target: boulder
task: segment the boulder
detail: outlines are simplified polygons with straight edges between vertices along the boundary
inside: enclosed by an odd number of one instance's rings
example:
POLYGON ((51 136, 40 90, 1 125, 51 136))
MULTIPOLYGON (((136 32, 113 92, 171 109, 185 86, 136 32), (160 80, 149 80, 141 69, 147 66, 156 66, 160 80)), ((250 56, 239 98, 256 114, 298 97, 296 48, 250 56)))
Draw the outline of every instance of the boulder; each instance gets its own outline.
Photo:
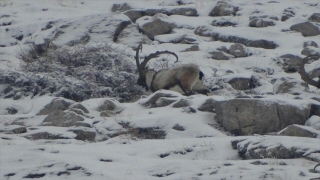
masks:
POLYGON ((16 134, 26 133, 27 132, 27 128, 23 126, 17 125, 8 125, 10 126, 5 126, 0 128, 0 133, 16 134))
POLYGON ((215 100, 211 98, 207 99, 198 109, 200 111, 211 112, 215 112, 214 109, 215 109, 214 102, 215 104, 215 100))
POLYGON ((311 128, 318 130, 320 134, 320 117, 315 115, 313 115, 306 121, 305 126, 313 127, 311 128))
POLYGON ((315 22, 320 23, 320 13, 314 13, 307 19, 310 21, 311 21, 315 22))
POLYGON ((310 36, 316 36, 320 34, 320 30, 319 27, 310 22, 302 22, 304 23, 299 23, 291 26, 290 29, 291 30, 299 32, 305 37, 310 36))
POLYGON ((74 133, 76 134, 76 135, 75 139, 84 141, 95 142, 96 132, 92 129, 84 128, 82 129, 73 129, 67 130, 74 133))
POLYGON ((320 56, 320 48, 315 47, 311 46, 307 46, 309 47, 305 47, 301 52, 302 55, 308 56, 312 55, 316 55, 320 56))
POLYGON ((71 103, 64 100, 62 99, 56 98, 54 99, 41 110, 40 111, 37 115, 47 115, 53 112, 58 111, 63 111, 67 109, 71 104, 71 103))
POLYGON ((9 108, 6 108, 8 114, 14 115, 14 114, 18 113, 18 110, 16 108, 12 107, 7 107, 9 108))
POLYGON ((70 137, 65 136, 61 134, 56 133, 42 132, 37 132, 35 133, 29 134, 25 136, 22 136, 26 138, 26 139, 33 140, 37 140, 44 139, 48 140, 63 139, 70 139, 70 137))
POLYGON ((244 45, 239 43, 234 43, 236 44, 231 45, 229 49, 229 54, 230 54, 237 58, 240 57, 247 57, 247 50, 246 50, 244 45))
POLYGON ((211 58, 217 60, 227 60, 234 59, 235 57, 222 51, 213 51, 208 53, 212 55, 211 58))
POLYGON ((51 113, 46 117, 42 123, 42 125, 48 126, 52 126, 65 127, 75 126, 78 121, 84 121, 84 118, 81 116, 73 112, 65 112, 61 110, 58 110, 51 113))
POLYGON ((300 125, 292 124, 294 125, 290 125, 284 129, 279 132, 278 131, 278 135, 289 136, 303 137, 316 138, 320 135, 320 131, 316 131, 316 130, 310 127, 300 125))
POLYGON ((80 103, 77 103, 70 105, 69 108, 79 109, 83 111, 85 113, 89 113, 88 109, 81 104, 80 103))
POLYGON ((98 106, 98 109, 96 109, 100 112, 105 111, 113 111, 118 112, 122 111, 122 107, 121 109, 120 104, 117 100, 113 99, 108 99, 104 100, 102 104, 98 106))
POLYGON ((105 110, 101 112, 100 115, 102 117, 112 117, 116 115, 117 114, 113 111, 107 110, 105 110))
MULTIPOLYGON (((222 125, 225 129, 236 135, 263 134, 274 132, 278 131, 292 124, 298 124, 303 125, 309 116, 310 110, 310 105, 304 104, 300 101, 300 105, 291 105, 290 103, 273 101, 262 98, 256 99, 252 99, 245 98, 241 99, 233 99, 222 101, 215 101, 216 118, 217 122, 222 125)), ((297 103, 299 103, 297 99, 297 103)))
POLYGON ((239 155, 245 159, 262 159, 266 158, 279 159, 290 159, 299 158, 303 157, 313 159, 314 156, 319 156, 319 152, 320 148, 319 141, 318 139, 301 137, 279 136, 256 136, 248 138, 245 139, 232 141, 233 147, 238 150, 239 155))
POLYGON ((214 26, 220 27, 235 26, 239 24, 235 21, 231 19, 223 18, 219 19, 216 19, 211 22, 211 25, 214 26))
POLYGON ((255 86, 254 82, 252 77, 241 77, 231 76, 233 77, 225 78, 224 81, 225 82, 231 85, 233 89, 238 90, 246 90, 254 88, 255 86))
POLYGON ((189 100, 185 99, 181 99, 179 100, 172 105, 173 108, 179 108, 186 107, 191 105, 191 102, 189 100))
POLYGON ((271 26, 275 26, 275 24, 273 20, 264 19, 260 19, 260 18, 258 19, 254 19, 250 21, 249 26, 252 27, 256 27, 258 28, 271 26))
POLYGON ((136 21, 136 20, 144 16, 144 11, 142 10, 136 9, 133 9, 129 10, 123 13, 125 14, 125 15, 129 17, 129 18, 134 24, 136 21))
POLYGON ((77 121, 79 122, 76 122, 76 127, 87 127, 91 128, 93 126, 91 124, 86 122, 81 121, 77 121))
POLYGON ((276 80, 273 87, 273 92, 277 94, 284 93, 299 93, 308 91, 309 88, 307 83, 304 81, 300 79, 296 79, 287 77, 283 77, 281 78, 276 80))
POLYGON ((175 100, 178 96, 176 94, 158 91, 156 92, 148 97, 148 98, 143 100, 141 103, 143 106, 150 107, 157 107, 156 103, 158 100, 158 99, 162 97, 171 98, 175 100))
POLYGON ((155 107, 164 107, 169 105, 176 101, 176 99, 174 99, 166 97, 160 97, 160 99, 159 97, 155 103, 155 107))
POLYGON ((316 47, 317 49, 318 45, 315 41, 307 41, 305 42, 304 42, 303 46, 304 48, 310 46, 316 47))
POLYGON ((111 8, 111 12, 122 12, 132 9, 132 8, 129 4, 125 3, 121 3, 119 4, 113 4, 111 8))
POLYGON ((239 11, 239 7, 229 2, 223 1, 218 1, 212 10, 209 14, 209 16, 235 16, 237 11, 239 11))
POLYGON ((137 20, 138 25, 140 30, 152 40, 154 40, 154 36, 162 34, 170 33, 171 31, 175 26, 175 24, 171 21, 169 19, 167 15, 160 13, 159 13, 152 17, 148 16, 145 16, 137 20))
POLYGON ((198 13, 196 8, 190 7, 178 7, 180 8, 175 8, 170 10, 170 14, 172 15, 176 15, 191 16, 198 16, 198 13))
POLYGON ((303 59, 299 56, 290 54, 287 54, 280 56, 278 59, 282 61, 283 68, 285 71, 285 72, 289 73, 293 73, 298 72, 300 64, 301 64, 302 60, 303 59))
POLYGON ((281 21, 285 21, 289 19, 290 18, 295 16, 295 13, 294 13, 292 8, 286 8, 283 13, 281 19, 281 21))
POLYGON ((260 16, 255 15, 253 16, 249 16, 249 19, 250 21, 256 19, 269 19, 277 21, 279 20, 277 16, 269 15, 258 15, 260 16))

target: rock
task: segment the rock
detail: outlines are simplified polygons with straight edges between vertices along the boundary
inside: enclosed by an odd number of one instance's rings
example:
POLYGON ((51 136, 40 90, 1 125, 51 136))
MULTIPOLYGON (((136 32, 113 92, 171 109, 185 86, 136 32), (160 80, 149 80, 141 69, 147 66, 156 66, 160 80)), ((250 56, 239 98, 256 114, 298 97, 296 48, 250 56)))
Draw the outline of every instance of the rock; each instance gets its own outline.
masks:
POLYGON ((19 112, 18 111, 16 108, 10 107, 8 108, 6 108, 6 109, 8 113, 9 114, 13 115, 19 112))
POLYGON ((198 109, 200 111, 211 112, 215 112, 215 103, 214 105, 215 101, 215 100, 211 98, 207 99, 198 109))
MULTIPOLYGON (((305 104, 301 104, 295 106, 285 102, 276 102, 268 100, 262 98, 258 99, 249 99, 246 98, 242 99, 234 99, 222 101, 215 101, 216 118, 217 122, 222 125, 225 129, 236 135, 263 134, 274 132, 278 131, 292 124, 298 124, 303 125, 309 116, 310 110, 310 106, 305 104)), ((296 99, 297 103, 300 102, 296 99)))
POLYGON ((310 21, 316 22, 320 23, 320 13, 314 13, 307 19, 310 21))
POLYGON ((286 8, 283 13, 281 19, 281 21, 285 21, 289 19, 290 18, 295 16, 295 13, 294 13, 292 8, 286 8))
POLYGON ((89 113, 88 109, 81 104, 80 103, 76 103, 69 106, 69 110, 70 108, 79 109, 83 111, 85 113, 89 113))
POLYGON ((151 107, 157 107, 156 102, 157 102, 159 98, 165 97, 168 98, 173 98, 176 102, 176 98, 177 96, 173 94, 168 93, 164 93, 160 91, 158 91, 148 97, 148 99, 144 102, 142 102, 142 105, 148 107, 148 106, 151 107))
POLYGON ((274 82, 273 92, 277 94, 284 93, 297 93, 304 92, 308 91, 309 88, 307 83, 303 81, 303 80, 286 77, 282 77, 282 78, 276 80, 275 84, 274 82))
POLYGON ((142 18, 140 17, 144 16, 144 12, 143 10, 131 9, 133 10, 129 10, 123 13, 125 14, 125 15, 129 17, 132 22, 135 23, 137 19, 142 18))
POLYGON ((284 68, 285 72, 290 73, 298 72, 300 64, 301 64, 302 60, 303 59, 299 56, 294 55, 290 54, 286 54, 279 57, 279 58, 282 62, 283 60, 283 70, 284 68))
POLYGON ((27 128, 23 126, 15 125, 8 125, 10 126, 5 126, 0 128, 0 133, 16 134, 20 134, 25 133, 27 132, 27 128))
POLYGON ((291 30, 299 32, 305 37, 310 36, 316 36, 320 34, 320 30, 319 27, 310 22, 302 22, 304 23, 299 23, 291 26, 290 29, 291 30))
POLYGON ((309 47, 305 47, 301 52, 302 55, 308 56, 312 55, 316 55, 320 56, 320 48, 313 47, 311 46, 307 46, 309 47))
POLYGON ((165 131, 164 131, 157 127, 149 127, 147 128, 132 128, 131 131, 132 135, 138 138, 145 139, 165 139, 166 134, 165 131))
POLYGON ((180 124, 175 124, 177 125, 173 125, 175 126, 171 129, 174 129, 178 131, 183 131, 186 129, 184 127, 179 125, 180 124))
POLYGON ((159 97, 155 103, 155 107, 164 107, 169 105, 176 101, 176 99, 172 99, 165 97, 160 97, 160 99, 159 97))
POLYGON ((253 81, 252 77, 231 77, 233 78, 228 78, 224 80, 227 83, 231 85, 233 89, 238 90, 246 90, 254 88, 255 86, 253 82, 253 81))
POLYGON ((231 2, 222 1, 218 1, 214 8, 212 10, 209 14, 209 16, 235 16, 237 11, 239 11, 239 7, 236 6, 236 5, 229 3, 231 2))
POLYGON ((122 12, 132 9, 132 8, 129 4, 125 3, 120 3, 122 4, 113 4, 111 8, 111 12, 122 12))
POLYGON ((274 21, 266 19, 262 19, 258 18, 260 19, 254 19, 250 21, 249 26, 252 27, 258 27, 258 28, 271 26, 275 26, 275 25, 274 21))
POLYGON ((277 16, 269 15, 261 15, 257 16, 249 16, 249 19, 250 21, 256 19, 269 19, 277 21, 279 20, 277 16))
POLYGON ((312 127, 312 128, 317 130, 320 131, 320 117, 315 115, 313 115, 305 122, 305 126, 307 126, 312 127))
POLYGON ((53 134, 48 132, 39 132, 35 133, 24 136, 23 137, 27 138, 25 139, 33 140, 48 139, 46 140, 62 139, 71 139, 68 137, 64 136, 61 134, 55 134, 57 133, 53 134))
POLYGON ((211 25, 214 26, 220 27, 235 26, 239 24, 235 21, 231 19, 222 18, 220 19, 216 19, 211 22, 211 25))
POLYGON ((65 112, 61 110, 58 110, 51 113, 46 117, 42 123, 42 125, 49 126, 67 127, 73 126, 77 124, 75 123, 79 121, 84 121, 84 118, 81 116, 73 112, 65 112))
POLYGON ((191 47, 186 49, 180 52, 188 52, 195 51, 199 51, 199 46, 198 45, 195 45, 191 46, 191 47))
POLYGON ((315 129, 305 126, 304 126, 293 124, 294 125, 290 125, 284 129, 279 132, 278 131, 278 135, 289 136, 303 137, 316 138, 320 135, 320 130, 318 133, 315 129))
POLYGON ((120 103, 114 99, 106 99, 98 108, 97 110, 100 112, 105 111, 121 111, 122 109, 119 105, 120 103))
POLYGON ((116 115, 117 114, 113 111, 107 110, 103 111, 100 113, 101 118, 102 117, 112 117, 116 115))
POLYGON ((176 15, 191 16, 198 16, 198 13, 196 8, 188 7, 182 7, 178 8, 175 8, 171 10, 170 9, 170 14, 172 15, 176 15))
POLYGON ((320 116, 320 104, 319 103, 315 104, 316 103, 311 103, 311 105, 310 116, 317 115, 315 116, 320 116))
POLYGON ((278 47, 279 45, 278 46, 275 42, 262 39, 249 39, 241 37, 236 36, 231 34, 230 35, 226 34, 221 35, 220 32, 214 32, 214 28, 213 30, 212 27, 208 26, 200 26, 196 28, 194 32, 197 35, 207 37, 211 37, 214 41, 218 41, 234 43, 239 43, 244 45, 248 47, 254 47, 268 49, 274 49, 278 47))
POLYGON ((67 109, 71 104, 71 103, 66 101, 62 99, 54 98, 56 99, 54 99, 41 110, 40 111, 37 115, 46 115, 56 111, 62 110, 63 111, 67 109))
POLYGON ((229 49, 229 54, 230 54, 237 58, 240 57, 247 57, 247 51, 244 46, 245 45, 237 43, 232 45, 231 45, 229 49))
POLYGON ((88 122, 79 121, 77 122, 76 123, 76 127, 87 127, 91 128, 92 127, 91 124, 87 123, 88 122))
POLYGON ((83 129, 73 129, 67 130, 74 133, 78 136, 75 137, 75 139, 84 141, 95 142, 96 132, 94 130, 85 128, 83 129))
POLYGON ((301 137, 279 136, 257 136, 249 138, 237 142, 233 142, 238 150, 239 155, 245 159, 262 159, 266 158, 283 159, 294 159, 303 157, 312 159, 312 155, 318 155, 320 147, 314 144, 318 144, 318 139, 301 137))
POLYGON ((159 13, 152 17, 148 16, 145 16, 137 20, 138 25, 140 30, 152 40, 154 40, 154 36, 171 32, 171 31, 175 26, 175 24, 169 20, 168 16, 164 14, 160 13, 159 13))
POLYGON ((303 46, 304 48, 309 46, 318 47, 318 44, 314 41, 308 41, 304 42, 303 46))
POLYGON ((125 29, 124 28, 121 32, 118 37, 117 42, 117 43, 121 44, 125 44, 130 47, 132 48, 136 48, 138 43, 142 42, 144 44, 151 44, 152 42, 148 37, 139 32, 138 25, 136 24, 130 24, 132 25, 128 25, 125 29), (128 38, 130 38, 130 41, 128 41, 128 38))
POLYGON ((234 59, 235 57, 222 51, 213 51, 208 53, 212 55, 211 59, 212 57, 212 59, 221 60, 227 60, 234 59))
POLYGON ((179 101, 175 102, 172 106, 173 108, 177 108, 186 107, 191 105, 191 102, 189 100, 185 99, 180 99, 179 101))

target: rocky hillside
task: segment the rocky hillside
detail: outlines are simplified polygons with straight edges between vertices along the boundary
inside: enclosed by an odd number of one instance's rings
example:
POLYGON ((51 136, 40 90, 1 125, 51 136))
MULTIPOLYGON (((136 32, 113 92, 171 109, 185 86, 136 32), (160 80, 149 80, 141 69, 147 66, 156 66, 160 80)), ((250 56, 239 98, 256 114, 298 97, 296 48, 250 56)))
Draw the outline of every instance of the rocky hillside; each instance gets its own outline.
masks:
POLYGON ((299 1, 246 0, 242 1, 170 0, 106 1, 57 0, 45 2, 38 0, 0 1, 0 120, 1 166, 0 177, 7 179, 42 178, 89 179, 254 179, 320 179, 320 167, 315 167, 320 161, 320 99, 318 82, 320 73, 320 3, 316 0, 299 1), (158 70, 189 63, 197 64, 204 73, 204 84, 210 91, 208 96, 197 94, 188 97, 169 90, 162 90, 152 93, 136 85, 139 76, 134 58, 136 47, 142 42, 141 59, 157 51, 171 51, 179 56, 178 63, 171 55, 161 55, 148 63, 148 68, 158 70))

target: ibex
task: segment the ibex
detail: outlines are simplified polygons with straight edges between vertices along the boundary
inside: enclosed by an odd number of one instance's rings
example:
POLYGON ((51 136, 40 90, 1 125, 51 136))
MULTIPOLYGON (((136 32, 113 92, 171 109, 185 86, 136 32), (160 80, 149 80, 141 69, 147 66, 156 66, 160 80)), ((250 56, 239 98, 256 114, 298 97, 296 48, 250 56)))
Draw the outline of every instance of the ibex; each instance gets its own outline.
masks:
POLYGON ((320 58, 320 56, 316 55, 310 55, 302 59, 302 61, 300 65, 299 72, 299 73, 301 76, 302 80, 303 80, 307 83, 318 88, 320 88, 320 76, 318 82, 309 77, 309 76, 306 72, 304 67, 306 63, 310 60, 316 60, 320 58))
POLYGON ((198 66, 194 64, 187 64, 176 67, 169 69, 163 69, 157 72, 156 71, 147 69, 146 66, 149 60, 153 58, 159 57, 159 55, 164 54, 170 54, 176 57, 176 63, 178 60, 178 56, 174 52, 166 51, 159 51, 155 52, 144 58, 144 59, 140 64, 139 55, 139 51, 142 51, 142 43, 140 43, 136 50, 136 54, 135 57, 137 68, 139 72, 139 76, 137 84, 143 87, 148 91, 149 89, 153 92, 162 89, 172 90, 188 96, 195 93, 199 93, 207 95, 209 91, 203 84, 203 80, 204 74, 200 70, 198 66))

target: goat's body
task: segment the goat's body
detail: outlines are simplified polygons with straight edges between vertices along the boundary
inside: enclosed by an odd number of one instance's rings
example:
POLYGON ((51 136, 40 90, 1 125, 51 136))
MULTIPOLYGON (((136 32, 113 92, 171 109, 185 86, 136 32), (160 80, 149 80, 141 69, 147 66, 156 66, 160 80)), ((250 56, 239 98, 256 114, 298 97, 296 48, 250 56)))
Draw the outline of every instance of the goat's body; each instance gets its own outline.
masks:
POLYGON ((196 92, 203 94, 205 94, 209 91, 203 86, 202 79, 203 74, 200 70, 198 66, 194 64, 187 64, 185 65, 181 65, 181 66, 170 69, 164 69, 157 72, 152 71, 148 71, 146 74, 146 82, 148 86, 154 92, 161 89, 173 90, 182 94, 190 95, 196 92))

